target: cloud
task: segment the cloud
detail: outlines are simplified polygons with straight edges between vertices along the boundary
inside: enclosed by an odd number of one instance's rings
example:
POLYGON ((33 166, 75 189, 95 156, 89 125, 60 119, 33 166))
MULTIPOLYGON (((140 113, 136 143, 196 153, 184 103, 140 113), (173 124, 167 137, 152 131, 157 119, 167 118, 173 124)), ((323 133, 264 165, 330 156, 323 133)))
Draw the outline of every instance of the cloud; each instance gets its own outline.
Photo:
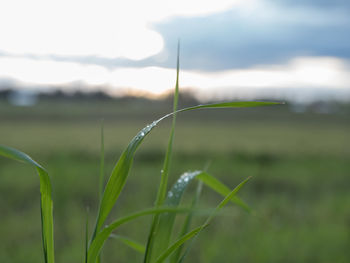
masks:
MULTIPOLYGON (((308 8, 302 8, 298 5, 288 6, 277 5, 264 1, 254 9, 249 10, 249 12, 243 13, 234 8, 226 12, 209 16, 190 18, 178 18, 154 26, 163 37, 165 42, 165 47, 162 55, 168 54, 168 59, 162 62, 164 66, 171 66, 175 60, 174 47, 179 36, 183 42, 182 65, 186 69, 209 70, 219 70, 265 64, 284 63, 295 56, 332 56, 342 58, 350 58, 350 17, 346 10, 336 8, 330 9, 325 8, 328 1, 324 1, 323 9, 316 2, 308 1, 308 8)), ((157 55, 154 59, 156 64, 157 55)))
POLYGON ((333 9, 342 9, 342 10, 346 9, 350 9, 350 2, 347 0, 268 0, 270 1, 274 1, 274 2, 283 6, 290 6, 294 7, 297 6, 306 7, 310 7, 318 9, 328 9, 326 10, 333 9))

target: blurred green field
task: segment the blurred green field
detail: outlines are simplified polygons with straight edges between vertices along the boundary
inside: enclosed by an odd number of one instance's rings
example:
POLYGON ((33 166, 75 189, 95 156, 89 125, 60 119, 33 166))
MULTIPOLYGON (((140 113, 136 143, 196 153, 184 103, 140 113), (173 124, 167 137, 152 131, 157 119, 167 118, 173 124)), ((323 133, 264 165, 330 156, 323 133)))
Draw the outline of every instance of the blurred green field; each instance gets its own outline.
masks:
MULTIPOLYGON (((174 158, 171 167, 171 184, 182 172, 208 167, 210 173, 232 187, 250 175, 254 178, 240 191, 240 196, 256 210, 258 216, 254 217, 233 206, 214 222, 197 240, 187 262, 252 262, 350 262, 350 128, 349 109, 345 107, 340 111, 330 114, 291 112, 288 104, 279 106, 253 109, 204 110, 179 114, 175 136, 174 158)), ((53 187, 56 250, 57 262, 83 262, 84 234, 86 207, 90 207, 91 230, 97 205, 99 164, 100 121, 104 118, 106 153, 106 171, 108 175, 121 152, 136 133, 147 124, 170 111, 171 105, 146 101, 128 101, 42 102, 32 107, 15 107, 0 101, 0 144, 14 147, 29 154, 47 168, 52 179, 53 187)), ((39 184, 37 176, 30 167, 2 158, 0 162, 0 262, 42 262, 40 225, 39 184)), ((153 206, 170 128, 170 121, 165 121, 148 136, 137 154, 127 185, 113 212, 113 218, 143 208, 153 206)), ((142 257, 115 240, 110 240, 104 250, 103 262, 141 262, 142 257)), ((151 218, 136 221, 121 228, 119 232, 145 243, 151 218)), ((220 197, 204 188, 201 207, 214 206, 220 201, 220 197)), ((202 222, 205 218, 199 217, 197 222, 202 222)))

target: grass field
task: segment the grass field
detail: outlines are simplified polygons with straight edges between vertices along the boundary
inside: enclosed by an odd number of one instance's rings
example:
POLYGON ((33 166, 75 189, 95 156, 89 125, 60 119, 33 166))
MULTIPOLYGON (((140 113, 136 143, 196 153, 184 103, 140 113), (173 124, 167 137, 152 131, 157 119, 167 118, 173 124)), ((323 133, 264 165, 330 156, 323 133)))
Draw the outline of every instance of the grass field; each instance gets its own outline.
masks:
MULTIPOLYGON (((240 195, 257 213, 256 218, 238 208, 231 206, 202 233, 189 257, 187 262, 253 262, 350 262, 350 121, 348 108, 332 114, 307 113, 292 113, 287 105, 273 107, 253 109, 204 110, 179 114, 175 135, 174 158, 171 167, 171 183, 182 173, 188 170, 202 169, 207 166, 210 173, 232 187, 250 175, 254 178, 241 190, 240 195)), ((97 209, 98 189, 100 126, 102 117, 105 125, 106 170, 108 174, 131 138, 144 126, 171 110, 171 105, 141 101, 122 101, 90 102, 41 103, 31 108, 14 107, 0 101, 0 143, 17 148, 29 154, 47 168, 52 179, 55 223, 55 240, 57 262, 83 262, 86 207, 93 211, 97 209)), ((39 186, 37 175, 30 167, 0 158, 0 262, 42 262, 40 225, 39 186)), ((113 212, 113 217, 153 205, 170 128, 170 122, 166 121, 155 129, 138 151, 129 180, 116 208, 113 212)), ((141 262, 142 257, 116 240, 109 240, 103 255, 103 262, 141 262)), ((144 243, 149 229, 150 220, 136 221, 120 229, 120 232, 144 243)), ((201 202, 201 207, 214 207, 221 198, 205 188, 201 202)), ((200 223, 204 217, 197 217, 200 223)))

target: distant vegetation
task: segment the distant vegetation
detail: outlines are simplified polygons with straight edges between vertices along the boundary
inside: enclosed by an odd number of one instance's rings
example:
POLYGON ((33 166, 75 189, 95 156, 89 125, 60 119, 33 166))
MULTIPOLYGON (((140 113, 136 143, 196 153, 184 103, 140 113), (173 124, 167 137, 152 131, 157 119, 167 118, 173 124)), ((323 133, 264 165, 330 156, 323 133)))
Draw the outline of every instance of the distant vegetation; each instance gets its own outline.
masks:
MULTIPOLYGON (((136 96, 128 95, 117 97, 110 96, 110 95, 102 90, 99 90, 86 92, 79 90, 71 92, 65 92, 61 89, 57 89, 49 92, 29 91, 22 90, 11 88, 0 89, 0 102, 7 103, 14 105, 27 106, 33 105, 42 102, 73 102, 102 102, 129 103, 142 105, 151 103, 156 104, 163 108, 172 103, 173 99, 173 94, 166 94, 156 99, 153 99, 142 96, 136 96)), ((329 100, 315 101, 307 104, 299 103, 292 101, 288 103, 290 110, 297 113, 312 112, 323 114, 330 114, 338 112, 346 113, 350 112, 350 102, 344 102, 342 103, 331 99, 329 100)), ((200 104, 193 93, 189 91, 183 91, 179 96, 179 107, 186 107, 200 104)), ((211 103, 215 101, 206 101, 206 103, 211 103)))
MULTIPOLYGON (((80 90, 71 92, 65 92, 61 89, 57 89, 49 92, 31 91, 22 90, 10 88, 0 89, 0 101, 10 101, 12 96, 16 95, 25 96, 34 96, 39 101, 99 101, 112 101, 110 100, 125 102, 132 100, 135 101, 151 101, 158 102, 172 103, 173 99, 173 94, 164 95, 158 99, 150 99, 142 96, 138 97, 129 95, 118 97, 112 97, 107 93, 101 90, 85 92, 80 90)), ((195 105, 199 103, 192 93, 188 92, 183 92, 179 96, 182 105, 195 105)))

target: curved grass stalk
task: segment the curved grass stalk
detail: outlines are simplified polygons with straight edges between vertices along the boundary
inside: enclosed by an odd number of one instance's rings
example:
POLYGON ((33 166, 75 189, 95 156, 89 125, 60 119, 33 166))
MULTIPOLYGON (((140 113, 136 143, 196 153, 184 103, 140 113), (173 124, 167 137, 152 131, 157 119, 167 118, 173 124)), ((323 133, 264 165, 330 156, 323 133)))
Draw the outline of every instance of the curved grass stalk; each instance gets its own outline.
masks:
POLYGON ((10 147, 0 145, 0 155, 15 160, 31 165, 35 168, 40 178, 40 187, 41 199, 40 203, 41 213, 41 221, 42 237, 44 257, 45 263, 54 263, 54 249, 53 226, 53 215, 52 190, 50 179, 46 170, 39 164, 26 154, 20 151, 10 147))

